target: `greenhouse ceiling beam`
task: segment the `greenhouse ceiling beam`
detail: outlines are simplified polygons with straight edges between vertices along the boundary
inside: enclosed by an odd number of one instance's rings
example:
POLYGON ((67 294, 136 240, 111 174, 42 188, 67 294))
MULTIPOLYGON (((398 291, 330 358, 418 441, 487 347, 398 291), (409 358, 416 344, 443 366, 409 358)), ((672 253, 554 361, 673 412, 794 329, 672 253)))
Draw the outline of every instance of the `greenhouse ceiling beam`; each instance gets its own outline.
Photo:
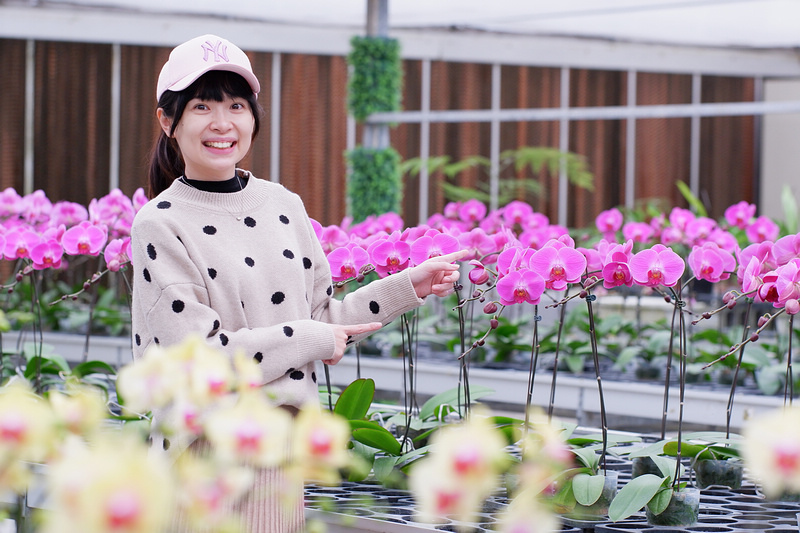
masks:
MULTIPOLYGON (((401 42, 404 58, 476 63, 583 68, 648 72, 665 72, 691 74, 780 77, 800 77, 800 60, 794 49, 771 49, 717 48, 636 43, 598 39, 503 34, 487 32, 391 27, 390 33, 401 42)), ((126 12, 103 9, 73 9, 1 5, 0 10, 0 38, 5 38, 159 46, 171 47, 197 34, 199 30, 236 37, 236 43, 246 50, 343 56, 348 53, 350 36, 363 32, 363 26, 344 27, 318 26, 173 13, 126 12)))
POLYGON ((368 118, 366 122, 379 123, 419 123, 425 120, 436 123, 489 122, 497 120, 503 122, 578 120, 611 120, 694 117, 741 116, 792 113, 800 112, 800 100, 777 102, 745 102, 721 103, 629 106, 585 107, 564 109, 558 108, 483 110, 462 110, 432 111, 425 113, 418 111, 407 111, 391 113, 375 113, 368 118))

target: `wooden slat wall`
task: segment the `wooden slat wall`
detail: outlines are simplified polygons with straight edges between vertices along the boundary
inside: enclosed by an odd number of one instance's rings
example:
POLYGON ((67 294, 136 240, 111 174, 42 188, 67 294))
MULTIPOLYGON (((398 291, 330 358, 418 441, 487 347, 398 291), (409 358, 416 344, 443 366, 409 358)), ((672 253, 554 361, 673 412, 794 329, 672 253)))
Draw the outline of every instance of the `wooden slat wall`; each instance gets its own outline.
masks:
MULTIPOLYGON (((110 108, 111 45, 36 42, 35 187, 44 189, 52 200, 66 199, 84 203, 108 192, 110 108)), ((281 54, 281 182, 302 196, 310 214, 324 224, 340 223, 346 211, 344 151, 346 147, 346 64, 343 57, 281 54)), ((154 85, 160 68, 170 51, 163 48, 122 46, 120 186, 128 194, 145 185, 147 158, 156 134, 154 85)), ((755 177, 754 118, 748 117, 702 119, 701 195, 718 217, 729 204, 741 200, 752 201, 755 177)), ((625 121, 576 121, 570 124, 569 149, 584 156, 595 175, 596 190, 592 193, 569 187, 569 226, 590 225, 598 211, 624 203, 625 121)), ((689 119, 650 119, 637 121, 636 198, 661 198, 665 206, 686 205, 674 185, 675 179, 689 180, 689 119)), ((0 39, 0 50, 6 62, 0 111, 0 185, 22 189, 25 41, 0 39)), ((432 62, 431 109, 488 109, 491 104, 491 65, 432 62)), ((559 103, 560 69, 516 66, 502 66, 501 101, 502 108, 558 107, 559 103)), ((627 72, 572 69, 570 106, 626 105, 627 72)), ((431 156, 448 154, 455 160, 475 154, 489 156, 490 124, 432 124, 431 129, 431 156)), ((270 177, 270 94, 273 53, 249 53, 263 88, 260 100, 265 112, 259 137, 243 165, 265 179, 270 177)), ((683 75, 638 73, 637 101, 641 104, 686 103, 691 99, 691 77, 683 75)), ((532 145, 558 147, 558 122, 502 123, 500 151, 532 145)), ((753 79, 703 77, 703 102, 750 101, 755 96, 753 79)), ((502 177, 534 177, 547 188, 540 198, 526 198, 555 222, 557 218, 557 178, 549 175, 529 176, 506 168, 502 177)), ((421 61, 404 60, 404 109, 421 109, 421 61)), ((393 127, 391 134, 393 144, 405 158, 419 156, 419 124, 393 127)), ((417 179, 408 179, 403 202, 403 217, 411 225, 418 219, 417 179)), ((443 175, 431 175, 429 213, 442 209, 445 200, 438 185, 443 175)), ((470 171, 456 178, 457 185, 472 187, 488 179, 485 173, 470 171)))

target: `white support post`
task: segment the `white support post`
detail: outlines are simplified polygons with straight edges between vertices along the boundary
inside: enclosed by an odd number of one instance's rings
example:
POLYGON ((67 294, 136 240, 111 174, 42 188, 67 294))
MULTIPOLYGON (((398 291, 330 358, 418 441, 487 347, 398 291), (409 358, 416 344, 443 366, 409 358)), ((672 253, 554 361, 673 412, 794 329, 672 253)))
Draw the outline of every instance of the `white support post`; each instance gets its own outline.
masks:
MULTIPOLYGON (((499 183, 500 136, 500 122, 497 118, 493 118, 491 122, 490 133, 490 210, 498 209, 499 183)), ((493 112, 500 112, 501 73, 501 65, 495 62, 492 66, 492 77, 491 108, 493 112)))
POLYGON ((420 162, 419 185, 419 212, 418 223, 421 225, 427 221, 429 212, 429 181, 428 160, 430 156, 430 121, 425 118, 430 111, 431 89, 431 63, 429 59, 422 60, 421 91, 421 111, 423 115, 423 119, 420 123, 420 162))
MULTIPOLYGON (((569 67, 562 67, 560 71, 560 109, 566 112, 561 117, 559 121, 559 150, 563 153, 569 152, 569 125, 570 121, 566 113, 570 106, 570 71, 569 67)), ((564 157, 560 160, 558 188, 559 192, 558 197, 558 206, 557 210, 558 224, 563 226, 567 226, 568 200, 568 181, 566 173, 566 162, 564 157)))
MULTIPOLYGON (((691 115, 690 138, 690 190, 695 196, 699 198, 700 182, 700 159, 701 137, 701 120, 698 114, 691 115)), ((699 73, 695 73, 692 77, 692 105, 701 106, 702 77, 699 73)))
POLYGON ((31 39, 26 41, 25 92, 24 129, 24 151, 23 174, 23 194, 29 194, 33 192, 34 188, 34 144, 35 80, 35 41, 31 39))
MULTIPOLYGON (((626 121, 626 146, 625 169, 625 206, 629 209, 633 209, 635 204, 636 194, 635 188, 636 184, 635 166, 636 160, 636 117, 629 117, 626 121)), ((628 70, 627 89, 628 94, 627 103, 627 107, 635 110, 637 102, 637 71, 633 70, 628 70)))
POLYGON ((281 53, 277 52, 273 52, 272 57, 271 80, 270 126, 270 182, 280 183, 280 153, 281 143, 280 144, 281 125, 281 53))
POLYGON ((115 42, 112 46, 111 71, 111 101, 110 124, 110 142, 109 165, 109 191, 119 188, 120 182, 120 138, 121 116, 121 45, 115 42))

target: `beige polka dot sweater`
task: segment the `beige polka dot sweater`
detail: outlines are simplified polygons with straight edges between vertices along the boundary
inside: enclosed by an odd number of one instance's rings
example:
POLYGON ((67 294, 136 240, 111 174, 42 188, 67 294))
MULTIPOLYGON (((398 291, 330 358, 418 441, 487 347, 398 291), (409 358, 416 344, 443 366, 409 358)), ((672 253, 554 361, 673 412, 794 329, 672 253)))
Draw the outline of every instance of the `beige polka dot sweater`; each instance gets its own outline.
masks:
POLYGON ((229 193, 204 192, 178 181, 142 208, 133 222, 131 246, 134 277, 132 316, 134 356, 138 357, 152 344, 170 345, 182 341, 189 333, 201 333, 211 345, 232 355, 239 349, 257 360, 263 371, 263 380, 282 404, 298 406, 318 398, 315 362, 333 356, 334 338, 330 324, 356 324, 379 321, 385 324, 423 302, 416 295, 407 273, 400 273, 369 284, 347 295, 343 300, 333 299, 329 266, 299 196, 279 185, 244 174, 250 178, 242 191, 229 193))

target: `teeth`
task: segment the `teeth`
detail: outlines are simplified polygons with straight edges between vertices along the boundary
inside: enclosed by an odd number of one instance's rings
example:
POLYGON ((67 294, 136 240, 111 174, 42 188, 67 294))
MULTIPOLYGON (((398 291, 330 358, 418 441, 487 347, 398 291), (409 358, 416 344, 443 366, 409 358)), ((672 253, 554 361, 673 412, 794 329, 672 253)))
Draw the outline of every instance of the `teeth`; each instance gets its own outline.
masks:
POLYGON ((205 142, 204 144, 209 147, 218 148, 220 149, 229 148, 233 146, 233 142, 205 142))

